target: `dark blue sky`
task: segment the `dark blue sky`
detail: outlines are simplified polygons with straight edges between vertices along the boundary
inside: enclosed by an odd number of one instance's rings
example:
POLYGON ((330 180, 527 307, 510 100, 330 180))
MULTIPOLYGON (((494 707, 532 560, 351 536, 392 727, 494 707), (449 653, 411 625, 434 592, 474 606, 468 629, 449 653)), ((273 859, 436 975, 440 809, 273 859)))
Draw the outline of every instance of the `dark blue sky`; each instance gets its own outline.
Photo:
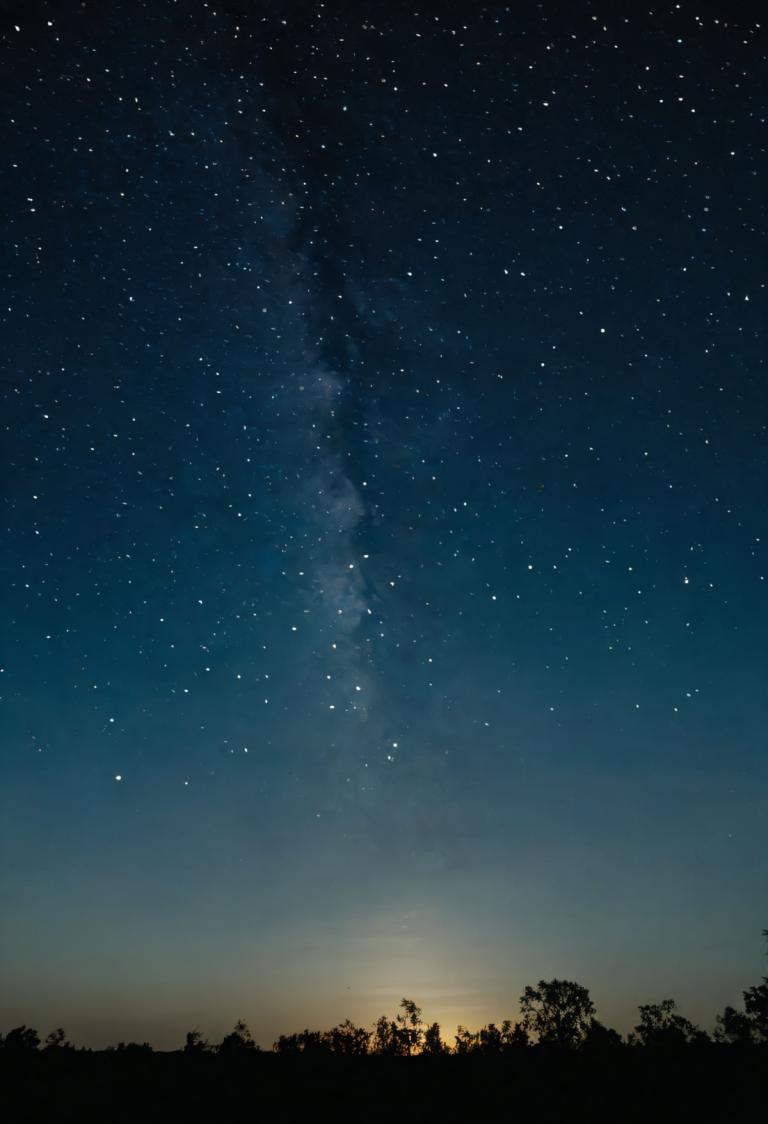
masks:
POLYGON ((3 394, 3 1024, 64 1025, 79 1043, 135 1037, 171 1047, 195 1024, 215 1037, 242 1015, 265 1046, 280 1032, 351 1017, 366 1023, 410 994, 446 1027, 513 1016, 524 984, 557 974, 588 985, 604 1019, 626 1030, 638 1004, 674 994, 686 1014, 706 1024, 760 974, 766 899, 766 375, 764 367, 764 52, 749 6, 669 6, 622 16, 610 5, 245 4, 13 4, 2 34, 3 394))

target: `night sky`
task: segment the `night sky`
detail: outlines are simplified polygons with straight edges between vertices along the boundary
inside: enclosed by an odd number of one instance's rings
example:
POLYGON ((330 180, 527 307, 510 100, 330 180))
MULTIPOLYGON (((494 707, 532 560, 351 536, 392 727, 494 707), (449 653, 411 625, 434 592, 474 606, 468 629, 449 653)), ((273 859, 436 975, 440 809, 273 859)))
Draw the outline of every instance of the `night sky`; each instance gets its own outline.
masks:
POLYGON ((0 174, 3 484, 2 1030, 22 1022, 95 1046, 133 1037, 170 1049, 195 1025, 216 1041, 241 1016, 266 1048, 279 1033, 351 1019, 367 1024, 409 995, 451 1036, 456 1026, 515 1016, 523 985, 558 974, 589 987, 602 1019, 626 1032, 639 1004, 674 995, 685 1015, 706 1025, 764 971, 768 759, 766 523, 768 390, 764 360, 765 52, 752 4, 447 3, 87 2, 3 4, 0 174))

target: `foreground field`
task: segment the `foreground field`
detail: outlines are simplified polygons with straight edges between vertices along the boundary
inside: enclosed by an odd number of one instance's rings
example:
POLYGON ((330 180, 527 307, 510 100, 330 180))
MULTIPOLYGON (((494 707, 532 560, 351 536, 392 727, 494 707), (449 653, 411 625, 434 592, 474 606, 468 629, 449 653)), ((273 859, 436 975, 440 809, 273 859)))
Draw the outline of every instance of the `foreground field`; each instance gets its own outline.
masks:
POLYGON ((531 1048, 512 1058, 450 1057, 315 1059, 258 1053, 243 1058, 191 1057, 182 1053, 68 1052, 55 1056, 1 1057, 3 1100, 13 1124, 32 1122, 153 1122, 245 1120, 250 1121, 309 1121, 334 1116, 351 1122, 420 1118, 431 1122, 534 1119, 538 1122, 604 1121, 621 1122, 698 1121, 747 1122, 761 1119, 760 1104, 768 1103, 768 1049, 712 1046, 664 1053, 637 1048, 620 1048, 592 1056, 531 1048))

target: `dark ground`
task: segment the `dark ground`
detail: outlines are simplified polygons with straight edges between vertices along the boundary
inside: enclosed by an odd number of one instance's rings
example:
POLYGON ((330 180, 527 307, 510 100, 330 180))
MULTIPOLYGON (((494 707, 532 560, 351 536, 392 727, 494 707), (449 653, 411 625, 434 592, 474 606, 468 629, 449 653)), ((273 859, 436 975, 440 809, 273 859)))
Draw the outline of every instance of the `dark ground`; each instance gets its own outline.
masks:
POLYGON ((0 1059, 5 1119, 14 1122, 154 1122, 220 1120, 295 1121, 332 1116, 361 1122, 420 1117, 431 1122, 530 1119, 541 1121, 681 1122, 715 1120, 730 1124, 762 1119, 768 1096, 768 1054, 767 1050, 710 1047, 666 1054, 624 1048, 598 1056, 566 1055, 530 1049, 520 1058, 309 1059, 257 1054, 242 1058, 188 1057, 181 1053, 149 1054, 79 1052, 0 1059))

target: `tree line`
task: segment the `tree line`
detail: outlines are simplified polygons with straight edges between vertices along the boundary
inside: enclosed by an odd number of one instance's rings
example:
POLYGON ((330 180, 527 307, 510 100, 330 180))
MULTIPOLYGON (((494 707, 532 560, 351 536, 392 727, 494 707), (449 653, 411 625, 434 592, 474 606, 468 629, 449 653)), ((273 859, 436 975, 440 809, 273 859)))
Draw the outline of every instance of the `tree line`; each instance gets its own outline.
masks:
MULTIPOLYGON (((711 1036, 680 1013, 673 998, 639 1007, 639 1022, 626 1039, 596 1018, 596 1009, 587 988, 575 982, 560 979, 542 980, 535 986, 526 986, 520 998, 520 1019, 487 1024, 474 1032, 460 1025, 451 1045, 442 1038, 438 1023, 425 1024, 421 1008, 412 1000, 403 998, 393 1019, 382 1014, 371 1029, 354 1025, 349 1019, 326 1031, 305 1030, 278 1038, 271 1051, 284 1055, 360 1057, 365 1056, 408 1057, 419 1055, 457 1055, 498 1056, 516 1054, 533 1046, 571 1051, 588 1051, 639 1048, 675 1049, 692 1046, 723 1045, 742 1048, 768 1046, 768 976, 743 993, 743 1009, 727 1006, 718 1017, 711 1036)), ((209 1043, 197 1029, 187 1033, 182 1053, 192 1056, 211 1055, 243 1057, 260 1051, 247 1024, 240 1019, 220 1043, 209 1043)), ((34 1029, 21 1025, 0 1036, 0 1050, 29 1056, 33 1053, 58 1054, 75 1050, 61 1027, 52 1031, 43 1043, 34 1029)), ((148 1043, 122 1043, 105 1051, 133 1055, 154 1052, 148 1043)))

